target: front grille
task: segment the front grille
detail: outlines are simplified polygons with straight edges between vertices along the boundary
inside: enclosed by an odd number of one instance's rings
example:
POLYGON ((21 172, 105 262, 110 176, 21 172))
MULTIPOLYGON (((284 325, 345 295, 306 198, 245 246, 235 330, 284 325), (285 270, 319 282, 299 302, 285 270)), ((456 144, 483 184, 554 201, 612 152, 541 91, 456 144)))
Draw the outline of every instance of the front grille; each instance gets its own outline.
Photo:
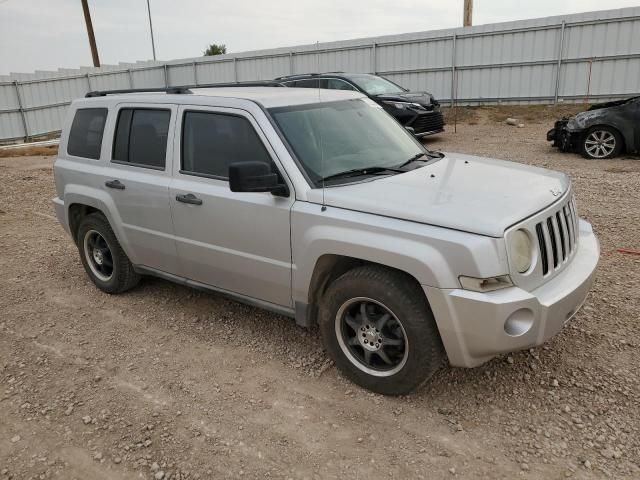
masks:
POLYGON ((536 235, 539 248, 543 277, 561 268, 564 263, 570 259, 576 248, 578 239, 578 218, 575 206, 575 200, 571 197, 555 211, 551 213, 542 221, 538 222, 535 226, 536 235))
POLYGON ((444 120, 441 112, 437 111, 438 112, 433 112, 423 113, 417 116, 413 122, 407 126, 411 126, 416 134, 427 132, 442 130, 444 125, 444 120))

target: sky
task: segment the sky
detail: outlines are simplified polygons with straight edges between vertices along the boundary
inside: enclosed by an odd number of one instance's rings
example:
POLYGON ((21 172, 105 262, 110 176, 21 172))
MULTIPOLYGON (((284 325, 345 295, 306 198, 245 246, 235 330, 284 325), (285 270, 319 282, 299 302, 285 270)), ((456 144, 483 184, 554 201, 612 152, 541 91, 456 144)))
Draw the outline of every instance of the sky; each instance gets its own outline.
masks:
MULTIPOLYGON (((463 0, 324 0, 320 2, 304 0, 271 0, 267 2, 239 0, 150 0, 158 61, 200 56, 209 43, 226 44, 229 53, 365 37, 440 29, 461 26, 463 0)), ((0 74, 90 66, 92 62, 80 0, 0 0, 0 74)), ((146 0, 89 0, 100 60, 104 65, 152 59, 146 0)), ((474 25, 640 5, 640 0, 609 0, 605 2, 593 0, 536 0, 527 2, 512 0, 475 0, 473 20, 474 25)))

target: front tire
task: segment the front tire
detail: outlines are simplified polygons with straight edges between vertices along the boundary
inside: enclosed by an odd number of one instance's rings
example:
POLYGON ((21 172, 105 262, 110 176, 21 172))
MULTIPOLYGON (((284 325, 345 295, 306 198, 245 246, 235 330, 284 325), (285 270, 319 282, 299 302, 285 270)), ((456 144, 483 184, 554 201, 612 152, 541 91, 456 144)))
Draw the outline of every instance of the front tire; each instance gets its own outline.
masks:
POLYGON ((134 287, 139 281, 140 277, 135 271, 132 264, 120 245, 107 220, 101 213, 93 213, 83 218, 78 228, 77 243, 82 263, 89 277, 98 288, 107 293, 121 293, 134 287))
POLYGON ((606 126, 596 126, 589 129, 583 136, 581 142, 581 153, 584 158, 593 159, 608 159, 618 156, 621 151, 623 142, 622 137, 616 129, 606 126))
POLYGON ((321 333, 326 350, 344 375, 358 385, 378 393, 389 395, 407 394, 428 380, 443 363, 444 351, 434 318, 423 292, 413 279, 401 272, 377 266, 362 266, 346 272, 329 286, 321 302, 319 320, 321 333))

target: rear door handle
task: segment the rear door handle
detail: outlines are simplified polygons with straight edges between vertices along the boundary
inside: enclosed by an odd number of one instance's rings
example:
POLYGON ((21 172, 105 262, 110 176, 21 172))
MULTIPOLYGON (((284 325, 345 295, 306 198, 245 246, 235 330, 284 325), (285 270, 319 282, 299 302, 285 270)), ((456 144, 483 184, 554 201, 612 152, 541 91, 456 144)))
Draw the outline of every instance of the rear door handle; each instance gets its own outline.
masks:
POLYGON ((122 184, 119 180, 112 180, 110 181, 106 181, 105 184, 106 187, 120 190, 124 190, 126 185, 122 184))
POLYGON ((184 203, 196 205, 202 205, 203 201, 192 194, 190 192, 189 194, 185 194, 177 195, 176 198, 177 201, 184 203))

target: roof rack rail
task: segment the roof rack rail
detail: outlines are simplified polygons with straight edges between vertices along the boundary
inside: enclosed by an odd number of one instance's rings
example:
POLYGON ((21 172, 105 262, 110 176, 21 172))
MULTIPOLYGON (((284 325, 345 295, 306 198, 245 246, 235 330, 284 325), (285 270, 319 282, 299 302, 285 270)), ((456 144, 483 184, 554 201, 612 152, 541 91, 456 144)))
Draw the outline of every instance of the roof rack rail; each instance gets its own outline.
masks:
POLYGON ((209 84, 205 84, 191 85, 187 88, 218 88, 241 87, 282 87, 282 85, 275 81, 256 81, 254 82, 223 83, 209 84))
POLYGON ((283 87, 280 83, 273 81, 259 81, 255 82, 224 83, 210 84, 205 84, 182 86, 177 86, 158 88, 120 89, 88 92, 85 96, 85 98, 97 97, 103 97, 109 95, 135 93, 150 93, 161 92, 169 94, 192 94, 191 88, 212 88, 245 87, 254 87, 258 86, 269 87, 283 87))
POLYGON ((299 74, 287 75, 275 78, 274 80, 276 81, 281 80, 293 78, 305 78, 323 75, 324 74, 318 73, 306 73, 302 74, 299 74))
POLYGON ((188 94, 193 93, 186 87, 167 87, 165 88, 149 88, 127 89, 121 89, 98 91, 91 91, 86 94, 84 98, 97 97, 101 97, 109 95, 117 94, 138 93, 146 93, 161 92, 169 94, 188 94))

